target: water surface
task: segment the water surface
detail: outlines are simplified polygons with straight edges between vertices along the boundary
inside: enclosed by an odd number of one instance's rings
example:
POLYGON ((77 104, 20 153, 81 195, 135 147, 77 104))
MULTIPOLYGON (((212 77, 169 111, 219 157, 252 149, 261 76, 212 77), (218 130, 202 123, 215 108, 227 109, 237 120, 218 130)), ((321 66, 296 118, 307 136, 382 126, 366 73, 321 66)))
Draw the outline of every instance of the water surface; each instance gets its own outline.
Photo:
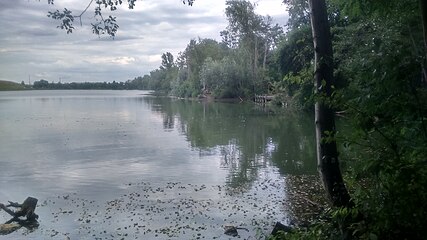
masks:
MULTIPOLYGON (((267 109, 248 103, 210 103, 151 96, 145 91, 38 91, 0 92, 0 202, 13 201, 23 201, 28 195, 39 198, 40 227, 32 232, 22 229, 6 237, 38 239, 45 237, 61 239, 68 235, 71 239, 118 238, 132 239, 207 238, 223 238, 221 226, 227 224, 246 226, 251 232, 241 231, 243 238, 255 235, 255 228, 268 226, 276 221, 289 221, 289 212, 284 205, 287 198, 285 189, 290 187, 285 176, 315 173, 314 130, 311 116, 267 109)), ((0 221, 7 220, 4 212, 0 212, 0 221)))

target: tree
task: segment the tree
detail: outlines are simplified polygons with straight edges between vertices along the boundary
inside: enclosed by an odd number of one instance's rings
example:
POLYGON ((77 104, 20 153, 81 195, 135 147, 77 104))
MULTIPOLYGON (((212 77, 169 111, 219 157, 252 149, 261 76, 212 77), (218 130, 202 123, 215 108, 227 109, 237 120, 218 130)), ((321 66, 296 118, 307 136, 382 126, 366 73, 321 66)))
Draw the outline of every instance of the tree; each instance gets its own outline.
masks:
POLYGON ((217 60, 215 61, 210 58, 206 59, 200 72, 200 79, 203 85, 203 89, 207 92, 211 92, 214 97, 223 98, 236 98, 244 96, 244 87, 243 85, 244 81, 247 77, 244 71, 240 71, 240 67, 232 57, 225 57, 221 60, 217 60))
POLYGON ((188 44, 185 50, 179 54, 177 61, 177 65, 179 68, 179 72, 174 85, 173 93, 181 97, 195 97, 202 93, 203 89, 203 84, 200 80, 200 72, 202 69, 203 65, 207 58, 211 58, 213 60, 220 60, 228 54, 228 48, 223 43, 219 43, 212 39, 203 39, 199 38, 198 40, 192 39, 188 44))
POLYGON ((283 29, 278 24, 272 25, 273 18, 269 16, 265 16, 267 17, 263 17, 263 21, 261 23, 262 27, 261 28, 261 36, 264 41, 264 45, 263 60, 262 64, 263 68, 262 68, 265 72, 266 68, 267 61, 267 57, 269 54, 270 50, 275 49, 279 41, 279 37, 283 34, 283 29))
POLYGON ((288 6, 289 19, 287 24, 289 28, 293 29, 297 29, 309 24, 310 22, 310 15, 308 3, 306 0, 283 0, 283 3, 287 6, 288 6))
POLYGON ((173 67, 174 65, 174 59, 173 55, 169 52, 165 52, 167 53, 163 53, 161 59, 162 57, 162 64, 160 68, 165 69, 169 69, 173 67))
POLYGON ((293 105, 297 106, 305 110, 312 110, 313 106, 313 76, 312 72, 314 59, 314 53, 311 26, 309 25, 305 25, 298 28, 292 29, 287 33, 285 38, 280 42, 275 60, 280 77, 278 82, 274 83, 274 91, 291 99, 293 105))
MULTIPOLYGON (((424 49, 426 60, 427 58, 427 1, 423 0, 419 0, 420 8, 422 19, 423 32, 424 42, 424 49)), ((427 78, 426 67, 425 65, 423 70, 424 72, 424 80, 427 84, 427 78)))
POLYGON ((36 81, 33 83, 33 87, 37 89, 47 89, 49 86, 49 82, 46 80, 42 79, 38 81, 36 81))
POLYGON ((315 54, 315 70, 314 74, 315 88, 317 100, 315 104, 315 119, 317 147, 317 159, 319 171, 325 188, 328 194, 330 200, 335 207, 348 206, 350 202, 350 197, 345 186, 341 173, 339 165, 337 148, 335 138, 335 126, 334 113, 328 101, 332 97, 333 77, 333 56, 332 43, 325 0, 309 0, 309 5, 311 16, 312 31, 315 54))
POLYGON ((271 49, 274 49, 279 37, 283 33, 282 29, 278 24, 274 25, 272 23, 272 19, 270 16, 264 17, 255 13, 255 5, 248 1, 242 0, 229 0, 225 2, 227 6, 225 12, 227 17, 228 23, 227 29, 221 32, 221 35, 224 43, 231 48, 239 52, 241 58, 245 59, 246 63, 243 63, 248 66, 251 73, 252 87, 252 93, 265 92, 268 88, 265 83, 263 74, 266 70, 267 58, 271 49), (262 68, 258 67, 262 64, 262 68))
MULTIPOLYGON (((360 15, 364 14, 369 16, 376 15, 388 18, 389 17, 395 18, 395 16, 399 16, 407 17, 407 14, 402 14, 402 12, 410 12, 410 15, 420 15, 418 20, 421 24, 423 33, 423 45, 421 49, 423 53, 422 71, 422 75, 424 84, 427 84, 427 16, 427 1, 423 0, 418 0, 418 7, 417 11, 412 11, 414 10, 413 5, 417 5, 417 2, 412 0, 393 1, 383 0, 379 0, 375 1, 367 2, 363 0, 355 0, 345 1, 335 0, 340 2, 341 8, 344 9, 352 15, 360 15)), ((413 47, 418 48, 418 45, 413 47)), ((412 36, 409 37, 413 38, 412 36)))

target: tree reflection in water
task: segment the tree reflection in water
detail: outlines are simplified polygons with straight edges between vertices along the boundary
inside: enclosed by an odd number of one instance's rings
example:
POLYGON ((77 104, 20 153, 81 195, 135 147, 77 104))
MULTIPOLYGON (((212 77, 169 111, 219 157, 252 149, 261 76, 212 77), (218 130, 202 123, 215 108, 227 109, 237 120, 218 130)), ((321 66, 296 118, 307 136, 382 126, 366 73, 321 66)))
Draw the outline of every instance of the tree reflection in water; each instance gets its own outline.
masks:
POLYGON ((276 167, 282 176, 289 174, 296 175, 316 174, 314 127, 312 123, 312 116, 305 113, 286 112, 286 109, 265 108, 249 103, 204 102, 157 97, 147 97, 143 100, 151 106, 152 111, 158 113, 163 119, 164 130, 169 131, 175 128, 185 137, 193 149, 199 151, 200 155, 221 154, 221 167, 229 169, 229 175, 226 182, 230 187, 249 188, 258 178, 260 172, 268 166, 276 167))

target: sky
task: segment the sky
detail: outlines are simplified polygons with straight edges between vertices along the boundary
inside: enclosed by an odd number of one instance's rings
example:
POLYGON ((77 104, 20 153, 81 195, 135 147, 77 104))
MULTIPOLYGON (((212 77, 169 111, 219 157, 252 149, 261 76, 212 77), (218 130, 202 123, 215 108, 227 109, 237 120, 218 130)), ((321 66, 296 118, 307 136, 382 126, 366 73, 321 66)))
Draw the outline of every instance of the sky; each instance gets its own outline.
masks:
MULTIPOLYGON (((183 51, 191 39, 204 38, 211 38, 221 42, 220 32, 228 26, 225 14, 225 0, 196 0, 192 7, 182 4, 182 0, 137 0, 135 9, 130 10, 123 6, 113 13, 120 27, 115 38, 94 35, 90 28, 90 24, 93 20, 94 3, 83 17, 83 27, 76 20, 74 33, 70 34, 56 27, 60 23, 47 17, 47 12, 65 8, 72 10, 74 15, 78 15, 91 0, 55 0, 55 5, 48 5, 46 0, 20 0, 8 1, 0 0, 0 9, 0 80, 5 80, 28 83, 43 79, 53 82, 101 82, 124 81, 147 74, 160 66, 162 53, 171 52, 176 59, 179 52, 183 51)), ((286 9, 281 0, 251 0, 257 5, 256 12, 261 15, 270 15, 276 23, 282 26, 286 23, 288 16, 286 9)), ((104 15, 109 14, 104 10, 104 15)))

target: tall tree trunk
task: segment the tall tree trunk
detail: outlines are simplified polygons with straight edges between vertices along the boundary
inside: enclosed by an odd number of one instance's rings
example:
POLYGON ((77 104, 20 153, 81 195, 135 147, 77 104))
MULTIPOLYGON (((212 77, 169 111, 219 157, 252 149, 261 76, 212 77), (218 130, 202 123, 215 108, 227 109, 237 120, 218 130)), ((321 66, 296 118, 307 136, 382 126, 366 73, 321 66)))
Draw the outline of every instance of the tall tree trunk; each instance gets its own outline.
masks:
POLYGON ((254 68, 255 78, 259 77, 258 76, 258 38, 255 34, 255 38, 254 55, 254 68))
POLYGON ((422 22, 424 39, 424 54, 425 58, 424 61, 423 72, 424 82, 427 83, 427 68, 426 64, 427 58, 427 0, 419 0, 420 9, 422 18, 422 22))
POLYGON ((427 55, 427 0, 419 0, 421 14, 422 18, 422 22, 424 37, 424 47, 426 57, 427 55))
POLYGON ((268 42, 267 40, 265 41, 264 50, 263 65, 263 69, 265 72, 266 68, 266 62, 268 51, 268 42))
POLYGON ((319 98, 315 104, 315 123, 316 127, 317 157, 318 169, 326 191, 330 200, 334 206, 348 206, 350 202, 350 197, 344 183, 339 166, 337 146, 335 140, 335 123, 333 111, 325 100, 331 97, 333 81, 333 54, 331 37, 325 0, 309 0, 309 4, 311 15, 311 22, 315 55, 315 69, 314 76, 316 93, 319 98))

